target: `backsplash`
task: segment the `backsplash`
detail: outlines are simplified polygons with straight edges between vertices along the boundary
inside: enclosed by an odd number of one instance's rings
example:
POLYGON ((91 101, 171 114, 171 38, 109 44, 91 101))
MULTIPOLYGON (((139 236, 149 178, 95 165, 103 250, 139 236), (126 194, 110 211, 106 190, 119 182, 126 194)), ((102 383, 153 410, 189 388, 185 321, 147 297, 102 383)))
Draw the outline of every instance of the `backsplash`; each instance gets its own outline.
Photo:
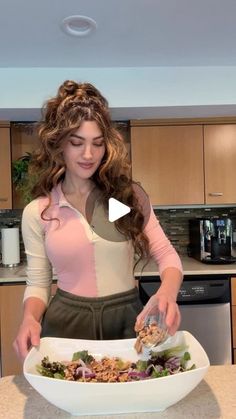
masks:
MULTIPOLYGON (((204 208, 192 208, 170 209, 155 209, 154 211, 159 220, 162 227, 168 237, 177 251, 181 255, 187 255, 187 249, 189 242, 189 228, 188 221, 190 218, 213 217, 227 217, 231 218, 232 222, 233 231, 236 230, 236 207, 220 207, 204 208)), ((232 246, 236 246, 234 242, 232 246)))
MULTIPOLYGON (((180 255, 187 255, 187 247, 189 243, 189 234, 188 221, 190 218, 201 217, 228 217, 232 219, 233 228, 236 232, 236 207, 222 207, 204 208, 190 208, 168 209, 155 209, 154 211, 159 220, 162 227, 168 237, 180 255)), ((18 209, 19 210, 0 210, 0 229, 10 222, 13 222, 20 227, 21 221, 22 210, 18 209)), ((20 235, 20 246, 21 262, 25 261, 25 255, 21 232, 20 235)), ((1 248, 1 234, 0 236, 0 250, 1 248)), ((232 243, 234 247, 236 247, 236 243, 232 243)))

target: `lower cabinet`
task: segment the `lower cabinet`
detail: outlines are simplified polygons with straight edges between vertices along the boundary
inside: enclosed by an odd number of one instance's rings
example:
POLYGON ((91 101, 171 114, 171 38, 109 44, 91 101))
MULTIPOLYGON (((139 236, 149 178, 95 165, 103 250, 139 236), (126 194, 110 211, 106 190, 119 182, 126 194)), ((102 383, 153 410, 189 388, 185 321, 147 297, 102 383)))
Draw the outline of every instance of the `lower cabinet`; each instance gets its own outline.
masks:
POLYGON ((23 306, 22 301, 25 288, 25 284, 19 284, 15 285, 4 285, 0 287, 0 292, 1 312, 0 316, 1 324, 1 371, 2 376, 20 374, 22 373, 22 364, 18 358, 12 346, 22 319, 23 310, 23 306))
POLYGON ((231 279, 231 294, 232 312, 232 327, 233 345, 233 361, 235 365, 236 363, 236 277, 231 279))
MULTIPOLYGON (((22 363, 18 358, 13 348, 13 342, 16 336, 22 320, 23 310, 23 297, 25 288, 25 284, 9 284, 0 286, 0 348, 1 370, 1 374, 2 376, 23 374, 22 363)), ((56 288, 56 284, 53 284, 52 289, 52 294, 54 294, 56 288)))

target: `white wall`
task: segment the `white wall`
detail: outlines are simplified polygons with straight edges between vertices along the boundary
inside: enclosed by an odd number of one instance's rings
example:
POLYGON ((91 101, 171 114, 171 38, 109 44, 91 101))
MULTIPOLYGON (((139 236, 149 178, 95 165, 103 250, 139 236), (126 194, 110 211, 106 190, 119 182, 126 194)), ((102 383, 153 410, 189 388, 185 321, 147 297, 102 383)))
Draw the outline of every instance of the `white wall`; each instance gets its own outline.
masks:
POLYGON ((78 68, 0 68, 0 119, 23 120, 31 120, 39 117, 39 110, 46 99, 55 94, 59 85, 66 79, 74 79, 80 81, 88 81, 96 85, 107 98, 114 116, 120 119, 155 117, 166 117, 228 115, 236 115, 236 67, 152 67, 144 68, 78 68))

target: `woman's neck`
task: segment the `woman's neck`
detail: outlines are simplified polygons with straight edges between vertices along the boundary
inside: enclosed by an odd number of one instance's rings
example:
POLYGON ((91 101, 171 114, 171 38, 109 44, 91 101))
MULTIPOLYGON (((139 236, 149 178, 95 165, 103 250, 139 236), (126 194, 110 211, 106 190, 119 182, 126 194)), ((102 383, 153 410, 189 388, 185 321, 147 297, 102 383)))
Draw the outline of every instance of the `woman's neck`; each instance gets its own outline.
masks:
POLYGON ((88 195, 94 187, 95 186, 93 182, 89 179, 74 179, 69 176, 66 175, 64 180, 62 183, 62 189, 64 194, 69 195, 75 195, 83 197, 88 195))

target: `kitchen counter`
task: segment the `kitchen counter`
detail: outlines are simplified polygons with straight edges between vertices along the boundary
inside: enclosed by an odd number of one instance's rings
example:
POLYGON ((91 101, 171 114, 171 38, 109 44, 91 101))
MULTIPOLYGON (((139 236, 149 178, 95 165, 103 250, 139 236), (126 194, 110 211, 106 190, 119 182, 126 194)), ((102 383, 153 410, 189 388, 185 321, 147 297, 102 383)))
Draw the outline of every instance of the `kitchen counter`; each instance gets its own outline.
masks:
MULTIPOLYGON (((26 271, 26 264, 22 264, 18 266, 10 268, 2 267, 0 267, 0 286, 1 284, 10 283, 25 283, 27 278, 26 271)), ((53 280, 56 280, 56 275, 53 275, 53 280)))
MULTIPOLYGON (((189 418, 202 419, 217 418, 232 419, 236 418, 236 365, 227 365, 223 366, 211 366, 204 379, 191 393, 178 403, 170 407, 163 412, 132 414, 97 416, 76 416, 79 418, 94 419, 95 417, 103 419, 160 419, 158 418, 176 419, 189 418)), ((10 376, 0 379, 0 397, 1 403, 0 418, 6 419, 47 419, 58 418, 65 419, 75 417, 55 407, 38 394, 28 383, 23 376, 10 376)), ((153 396, 158 398, 158 395, 153 396)))
POLYGON ((3 283, 8 283, 21 282, 25 283, 26 279, 26 266, 27 265, 23 264, 16 267, 8 268, 4 267, 0 267, 0 284, 3 283))
MULTIPOLYGON (((230 264, 214 265, 210 264, 206 264, 198 261, 193 258, 184 255, 181 259, 183 266, 184 275, 216 275, 223 274, 236 275, 236 263, 230 264)), ((152 260, 147 265, 142 272, 142 276, 158 275, 157 264, 152 260)), ((142 263, 139 263, 135 269, 135 273, 138 277, 141 274, 142 263)))
MULTIPOLYGON (((236 275, 236 263, 230 264, 217 265, 205 264, 198 261, 192 258, 186 256, 181 258, 185 275, 207 275, 212 274, 216 275, 223 274, 236 275)), ((24 283, 26 280, 26 265, 22 264, 17 267, 13 268, 6 268, 0 267, 0 284, 20 282, 24 283)), ((156 263, 152 259, 144 269, 142 273, 142 276, 158 275, 158 271, 156 263)), ((140 275, 143 263, 139 263, 135 270, 135 274, 138 278, 140 275)), ((54 276, 55 281, 57 276, 54 276)))

